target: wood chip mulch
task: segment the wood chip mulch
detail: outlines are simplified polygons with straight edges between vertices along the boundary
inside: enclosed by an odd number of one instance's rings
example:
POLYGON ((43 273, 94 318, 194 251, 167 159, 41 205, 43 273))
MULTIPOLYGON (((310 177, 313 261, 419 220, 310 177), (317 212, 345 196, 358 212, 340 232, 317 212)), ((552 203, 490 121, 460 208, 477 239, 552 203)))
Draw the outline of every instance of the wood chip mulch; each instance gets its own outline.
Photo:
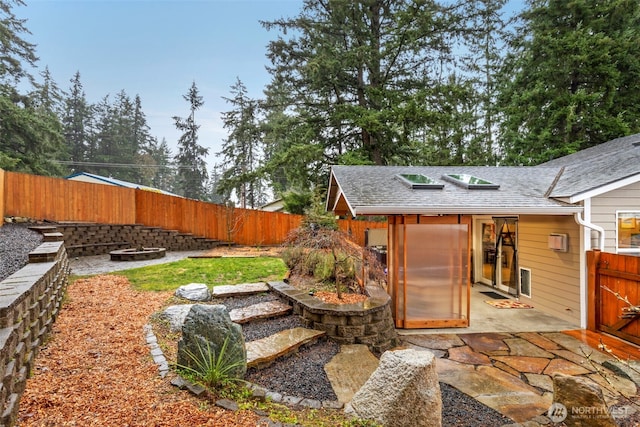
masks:
POLYGON ((312 295, 326 303, 335 304, 353 304, 365 301, 368 297, 365 295, 359 294, 343 293, 340 299, 336 292, 318 291, 312 295))
POLYGON ((127 279, 120 276, 105 275, 79 280, 69 286, 66 301, 54 326, 51 338, 41 349, 21 400, 18 421, 19 426, 250 426, 260 425, 255 414, 248 411, 227 411, 169 385, 169 378, 161 379, 144 340, 143 328, 152 313, 160 309, 171 293, 138 292, 132 289, 127 279))

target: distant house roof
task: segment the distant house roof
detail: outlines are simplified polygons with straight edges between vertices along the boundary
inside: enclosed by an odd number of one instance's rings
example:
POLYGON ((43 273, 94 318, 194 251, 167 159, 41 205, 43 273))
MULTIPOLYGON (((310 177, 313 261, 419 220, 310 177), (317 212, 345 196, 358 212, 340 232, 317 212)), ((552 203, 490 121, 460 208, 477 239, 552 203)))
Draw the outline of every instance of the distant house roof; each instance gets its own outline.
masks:
POLYGON ((585 199, 640 180, 640 133, 611 141, 537 166, 521 167, 416 166, 332 166, 326 208, 339 214, 364 215, 414 214, 550 214, 559 215, 580 212, 582 207, 575 204, 585 199))
POLYGON ((129 182, 117 179, 84 172, 79 172, 66 177, 65 179, 99 184, 110 185, 127 188, 138 189, 179 197, 181 196, 162 190, 155 188, 139 184, 129 182))
POLYGON ((274 212, 284 212, 284 203, 283 199, 279 198, 269 203, 263 205, 259 207, 260 210, 274 212))

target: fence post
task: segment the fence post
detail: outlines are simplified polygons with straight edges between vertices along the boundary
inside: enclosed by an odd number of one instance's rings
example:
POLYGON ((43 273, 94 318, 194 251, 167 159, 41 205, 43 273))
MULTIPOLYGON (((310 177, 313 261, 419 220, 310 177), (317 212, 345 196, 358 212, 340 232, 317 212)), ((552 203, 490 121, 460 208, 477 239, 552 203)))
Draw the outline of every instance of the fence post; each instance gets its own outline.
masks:
POLYGON ((587 253, 587 299, 587 329, 593 331, 597 331, 600 323, 600 294, 598 272, 601 254, 600 250, 589 250, 587 253))

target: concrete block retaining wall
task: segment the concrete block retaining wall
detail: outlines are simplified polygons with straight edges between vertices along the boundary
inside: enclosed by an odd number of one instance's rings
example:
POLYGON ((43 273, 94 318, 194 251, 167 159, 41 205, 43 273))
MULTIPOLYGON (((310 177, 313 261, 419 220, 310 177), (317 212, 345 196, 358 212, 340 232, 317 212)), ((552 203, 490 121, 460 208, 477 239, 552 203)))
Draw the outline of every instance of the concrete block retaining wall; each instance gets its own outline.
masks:
POLYGON ((15 426, 20 398, 25 389, 27 379, 30 373, 39 348, 46 339, 59 312, 68 280, 69 270, 68 257, 63 242, 47 242, 42 244, 28 256, 30 264, 0 282, 0 370, 2 380, 0 384, 0 426, 15 426))
POLYGON ((183 233, 173 230, 166 230, 154 227, 149 227, 138 224, 102 224, 80 223, 59 223, 54 225, 63 236, 69 257, 87 256, 108 254, 112 250, 140 247, 160 247, 175 251, 210 249, 224 243, 217 240, 203 238, 183 233))
POLYGON ((399 343, 392 315, 389 295, 381 289, 375 288, 368 289, 370 297, 365 303, 339 305, 325 303, 303 291, 283 282, 270 282, 269 286, 276 293, 293 304, 293 312, 302 317, 306 327, 325 331, 330 339, 341 344, 365 344, 375 353, 380 354, 394 347, 399 343))

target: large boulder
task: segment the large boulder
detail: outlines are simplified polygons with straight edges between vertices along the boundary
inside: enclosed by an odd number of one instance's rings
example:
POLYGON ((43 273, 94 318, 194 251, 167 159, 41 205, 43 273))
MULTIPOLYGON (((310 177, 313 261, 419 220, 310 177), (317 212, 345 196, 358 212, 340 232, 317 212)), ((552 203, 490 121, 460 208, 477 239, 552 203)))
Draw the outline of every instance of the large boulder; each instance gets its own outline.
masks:
POLYGON ((226 339, 228 340, 224 358, 232 363, 239 362, 241 363, 231 371, 231 375, 238 378, 243 378, 247 370, 245 342, 241 326, 232 322, 225 306, 221 305, 212 305, 194 304, 186 317, 182 330, 182 337, 178 343, 177 365, 196 368, 197 364, 190 355, 200 356, 201 352, 206 352, 209 347, 217 358, 226 339))
POLYGON ((553 385, 554 391, 553 404, 548 414, 553 422, 563 422, 569 427, 615 427, 617 424, 609 411, 604 398, 602 390, 598 384, 587 378, 556 374, 553 378, 553 385))
POLYGON ((380 359, 380 364, 360 390, 356 392, 349 404, 350 408, 357 417, 376 421, 386 427, 440 427, 442 423, 442 402, 435 364, 435 356, 430 351, 419 351, 412 349, 385 352, 380 359))
POLYGON ((168 321, 171 332, 180 332, 188 314, 193 306, 193 304, 182 304, 176 305, 169 306, 161 313, 160 317, 165 320, 168 321))
POLYGON ((175 295, 178 297, 186 299, 192 301, 209 301, 211 297, 210 290, 206 284, 194 283, 189 284, 181 286, 176 290, 175 295))

